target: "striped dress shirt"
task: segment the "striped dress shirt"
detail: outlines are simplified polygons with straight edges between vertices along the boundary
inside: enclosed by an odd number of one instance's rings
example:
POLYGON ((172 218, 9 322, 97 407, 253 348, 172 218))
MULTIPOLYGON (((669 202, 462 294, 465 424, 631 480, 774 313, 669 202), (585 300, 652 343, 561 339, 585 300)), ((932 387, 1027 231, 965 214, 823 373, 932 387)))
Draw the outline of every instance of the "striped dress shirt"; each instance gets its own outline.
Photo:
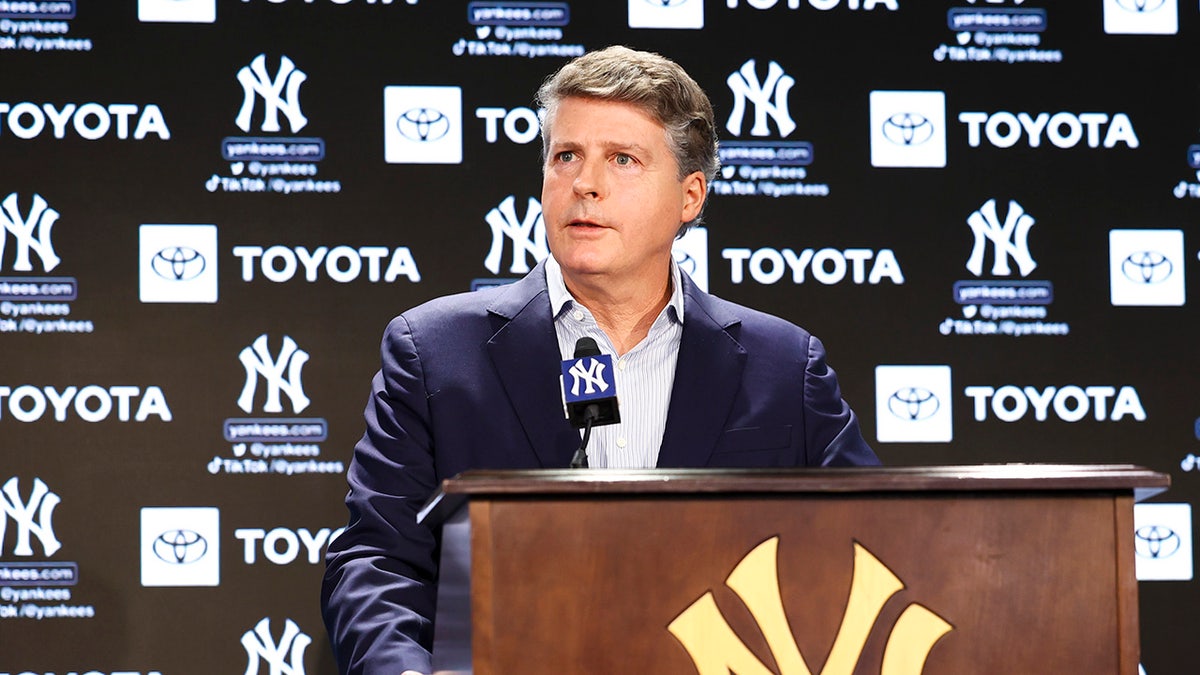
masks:
POLYGON ((669 301, 652 325, 646 337, 624 355, 618 355, 609 338, 598 325, 590 311, 572 297, 566 287, 559 264, 550 256, 545 267, 549 296, 559 348, 564 360, 573 358, 576 341, 585 336, 595 339, 602 353, 612 355, 621 423, 593 428, 587 451, 589 468, 650 468, 656 465, 664 433, 683 327, 684 306, 678 266, 671 260, 672 293, 669 301))

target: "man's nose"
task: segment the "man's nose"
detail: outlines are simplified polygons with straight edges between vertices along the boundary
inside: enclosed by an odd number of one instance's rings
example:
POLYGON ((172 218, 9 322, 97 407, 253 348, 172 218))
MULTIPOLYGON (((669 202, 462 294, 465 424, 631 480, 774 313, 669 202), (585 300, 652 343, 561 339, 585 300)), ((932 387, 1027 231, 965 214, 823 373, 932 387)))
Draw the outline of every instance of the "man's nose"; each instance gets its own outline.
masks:
POLYGON ((585 198, 597 199, 603 197, 606 192, 606 177, 604 161, 589 159, 582 162, 574 181, 573 187, 577 196, 585 198))

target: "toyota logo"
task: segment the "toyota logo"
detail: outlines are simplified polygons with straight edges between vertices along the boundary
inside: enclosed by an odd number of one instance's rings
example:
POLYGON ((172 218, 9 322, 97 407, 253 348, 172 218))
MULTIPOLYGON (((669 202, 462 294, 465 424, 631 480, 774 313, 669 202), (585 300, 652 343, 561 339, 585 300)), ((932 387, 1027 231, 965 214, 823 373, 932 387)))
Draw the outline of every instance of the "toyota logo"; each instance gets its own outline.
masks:
POLYGON ((1160 525, 1149 525, 1137 529, 1135 533, 1135 550, 1139 556, 1152 559, 1161 559, 1170 557, 1181 548, 1181 540, 1178 534, 1170 528, 1160 525))
POLYGON ((1153 251, 1140 251, 1129 254, 1121 263, 1122 274, 1132 282, 1150 285, 1163 282, 1170 277, 1173 271, 1173 265, 1163 254, 1153 251))
POLYGON ((1138 13, 1146 13, 1155 11, 1166 5, 1166 0, 1117 0, 1118 6, 1128 11, 1138 13))
POLYGON ((931 139, 934 133, 933 124, 925 117, 916 113, 903 112, 894 114, 884 121, 882 130, 884 137, 894 144, 905 146, 921 145, 931 139))
POLYGON ((888 410, 896 417, 906 421, 917 421, 931 418, 940 409, 940 402, 937 396, 928 390, 917 387, 904 387, 892 393, 887 402, 888 410))
POLYGON ((450 121, 448 117, 438 110, 423 107, 411 109, 401 114, 396 123, 397 130, 407 139, 419 142, 430 142, 438 140, 445 136, 450 131, 450 121))
POLYGON ((677 264, 682 271, 690 275, 695 274, 699 263, 689 253, 679 250, 674 250, 673 256, 677 264))
POLYGON ((205 258, 197 251, 187 247, 176 246, 165 248, 155 253, 151 261, 151 267, 158 276, 171 281, 185 281, 197 278, 206 268, 205 258))
POLYGON ((169 564, 182 565, 196 562, 204 557, 208 547, 206 539, 201 535, 193 531, 180 529, 164 531, 154 540, 152 549, 156 557, 169 564))

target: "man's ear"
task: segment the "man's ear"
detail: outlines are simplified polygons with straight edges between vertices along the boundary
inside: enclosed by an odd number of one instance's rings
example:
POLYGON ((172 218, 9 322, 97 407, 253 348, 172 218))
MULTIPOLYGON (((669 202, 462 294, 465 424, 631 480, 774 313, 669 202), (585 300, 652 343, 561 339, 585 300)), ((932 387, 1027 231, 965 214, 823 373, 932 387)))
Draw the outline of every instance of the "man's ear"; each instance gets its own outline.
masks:
POLYGON ((685 177, 682 182, 683 207, 681 217, 681 222, 690 222, 698 217, 703 208, 707 193, 707 180, 703 172, 697 171, 685 177))

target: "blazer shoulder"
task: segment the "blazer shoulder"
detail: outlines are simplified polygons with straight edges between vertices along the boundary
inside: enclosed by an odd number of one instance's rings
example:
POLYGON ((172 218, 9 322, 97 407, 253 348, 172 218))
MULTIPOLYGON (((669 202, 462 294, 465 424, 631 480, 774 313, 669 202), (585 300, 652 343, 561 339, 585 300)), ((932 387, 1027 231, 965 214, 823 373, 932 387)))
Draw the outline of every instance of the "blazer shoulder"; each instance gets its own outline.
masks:
POLYGON ((481 302, 482 298, 472 298, 470 292, 456 295, 435 298, 408 309, 393 317, 388 323, 382 336, 385 345, 395 340, 415 340, 418 336, 441 335, 463 335, 468 327, 486 324, 486 302, 481 302))
POLYGON ((544 263, 540 263, 522 279, 510 284, 474 291, 463 292, 434 298, 404 312, 392 322, 406 321, 413 326, 434 326, 447 329, 474 324, 477 320, 493 315, 502 320, 510 320, 523 311, 533 300, 546 293, 544 263))
POLYGON ((528 276, 517 282, 503 286, 437 297, 407 310, 391 320, 385 332, 385 340, 406 336, 426 349, 479 344, 491 339, 519 316, 526 315, 550 325, 548 301, 544 313, 526 311, 540 297, 545 297, 544 281, 528 276))
POLYGON ((772 337, 776 338, 789 337, 807 339, 812 335, 803 328, 792 322, 772 314, 730 301, 693 288, 691 292, 695 307, 703 312, 715 322, 737 337, 746 336, 772 337))
POLYGON ((467 318, 477 318, 486 314, 488 306, 496 296, 497 288, 470 291, 434 298, 402 312, 399 317, 411 324, 450 323, 467 318))

